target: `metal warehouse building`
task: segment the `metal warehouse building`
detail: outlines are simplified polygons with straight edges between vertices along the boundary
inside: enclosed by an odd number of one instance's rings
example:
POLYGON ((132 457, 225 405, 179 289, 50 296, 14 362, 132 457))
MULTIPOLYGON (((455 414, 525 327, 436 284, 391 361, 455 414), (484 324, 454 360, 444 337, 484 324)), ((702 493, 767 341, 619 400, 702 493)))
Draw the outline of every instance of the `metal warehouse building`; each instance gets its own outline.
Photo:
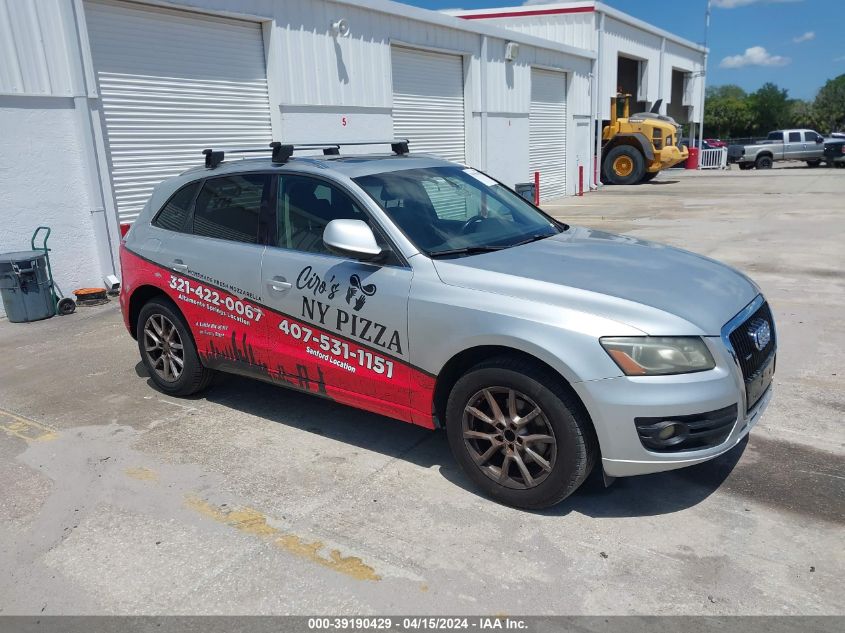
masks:
POLYGON ((610 98, 619 92, 630 93, 638 104, 632 111, 646 111, 661 99, 660 113, 669 115, 685 126, 686 135, 692 135, 702 118, 707 51, 704 47, 679 37, 594 0, 578 0, 569 2, 467 11, 451 11, 447 13, 475 22, 482 22, 557 42, 562 42, 592 51, 596 54, 598 67, 595 73, 592 93, 595 99, 592 110, 604 121, 610 119, 610 98))
POLYGON ((576 47, 387 1, 313 0, 181 0, 174 2, 99 0, 0 0, 0 121, 4 150, 0 159, 0 250, 20 250, 37 224, 54 227, 53 254, 58 283, 67 289, 100 283, 106 275, 120 276, 117 259, 120 223, 133 221, 156 182, 199 164, 203 147, 266 148, 271 139, 294 143, 409 137, 412 151, 436 153, 486 171, 510 185, 530 180, 535 169, 540 171, 543 198, 574 193, 578 164, 590 164, 591 128, 578 123, 592 119, 590 80, 595 54, 576 47))
POLYGON ((156 183, 199 164, 203 147, 266 148, 271 139, 294 143, 408 137, 414 152, 430 152, 480 168, 509 185, 529 181, 539 171, 542 200, 576 192, 580 167, 585 167, 585 189, 591 186, 596 143, 596 122, 609 117, 609 99, 619 85, 635 94, 645 107, 661 97, 667 111, 681 121, 699 120, 704 49, 594 1, 461 14, 465 19, 382 0, 0 0, 0 218, 0 251, 20 250, 37 224, 51 224, 54 268, 64 289, 100 284, 107 276, 121 277, 117 258, 120 224, 135 219, 156 183))

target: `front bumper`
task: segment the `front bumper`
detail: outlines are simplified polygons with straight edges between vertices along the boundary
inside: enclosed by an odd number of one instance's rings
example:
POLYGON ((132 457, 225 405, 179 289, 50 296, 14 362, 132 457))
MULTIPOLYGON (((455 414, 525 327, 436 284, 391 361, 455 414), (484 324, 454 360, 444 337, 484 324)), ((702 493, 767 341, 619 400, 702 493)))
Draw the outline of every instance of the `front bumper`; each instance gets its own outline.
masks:
POLYGON ((659 164, 659 169, 666 169, 687 160, 689 153, 686 147, 668 146, 670 147, 665 147, 660 150, 655 151, 655 160, 654 162, 659 164))
POLYGON ((728 451, 744 438, 758 421, 772 398, 773 384, 769 387, 751 409, 747 410, 744 378, 731 352, 720 337, 706 337, 705 340, 716 362, 715 369, 704 372, 671 376, 637 377, 624 376, 572 384, 592 416, 600 445, 604 470, 607 475, 614 477, 638 475, 676 469, 710 460, 728 451), (668 419, 718 410, 736 404, 737 417, 726 439, 719 444, 705 449, 674 452, 653 452, 643 447, 634 422, 634 418, 664 416, 668 419))

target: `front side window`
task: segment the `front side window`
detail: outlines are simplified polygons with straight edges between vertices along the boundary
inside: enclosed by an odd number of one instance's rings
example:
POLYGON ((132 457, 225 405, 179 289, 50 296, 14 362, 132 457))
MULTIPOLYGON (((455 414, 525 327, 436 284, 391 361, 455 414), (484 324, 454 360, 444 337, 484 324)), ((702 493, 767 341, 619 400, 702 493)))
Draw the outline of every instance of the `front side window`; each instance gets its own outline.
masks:
POLYGON ((504 186, 475 170, 455 166, 404 170, 360 177, 355 180, 384 210, 392 220, 418 248, 432 257, 468 254, 484 250, 497 250, 557 234, 563 230, 560 225, 504 186))
POLYGON ((193 234, 202 236, 248 243, 258 243, 259 223, 262 207, 269 198, 271 176, 264 174, 238 174, 207 179, 197 198, 193 218, 193 234))
POLYGON ((337 187, 322 180, 307 176, 285 175, 280 178, 276 207, 276 244, 280 247, 305 252, 325 254, 331 253, 323 242, 323 231, 329 222, 336 219, 355 219, 367 221, 367 216, 346 192, 337 187))
POLYGON ((189 212, 200 183, 198 180, 183 187, 174 194, 162 208, 153 220, 151 225, 164 229, 172 231, 184 231, 189 212))
POLYGON ((815 132, 809 131, 805 132, 804 133, 804 138, 805 142, 811 143, 815 143, 816 142, 819 135, 815 132))

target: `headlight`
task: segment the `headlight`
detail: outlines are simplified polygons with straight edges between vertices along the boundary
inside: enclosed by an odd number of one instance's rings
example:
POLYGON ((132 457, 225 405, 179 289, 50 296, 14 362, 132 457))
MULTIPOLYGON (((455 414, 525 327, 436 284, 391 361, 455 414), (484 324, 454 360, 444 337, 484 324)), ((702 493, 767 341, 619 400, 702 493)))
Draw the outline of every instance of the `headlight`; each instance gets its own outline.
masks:
POLYGON ((629 376, 664 375, 699 372, 715 368, 715 363, 705 343, 698 337, 602 337, 600 343, 624 373, 629 376))

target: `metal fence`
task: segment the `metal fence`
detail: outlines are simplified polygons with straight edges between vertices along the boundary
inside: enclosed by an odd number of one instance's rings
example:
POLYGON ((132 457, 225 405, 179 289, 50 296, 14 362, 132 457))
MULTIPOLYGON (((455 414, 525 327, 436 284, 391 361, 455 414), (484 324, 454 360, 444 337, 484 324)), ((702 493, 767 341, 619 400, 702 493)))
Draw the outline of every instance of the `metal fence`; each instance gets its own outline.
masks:
POLYGON ((727 148, 715 148, 713 149, 705 149, 700 152, 699 157, 699 169, 727 169, 727 157, 728 153, 727 148))

